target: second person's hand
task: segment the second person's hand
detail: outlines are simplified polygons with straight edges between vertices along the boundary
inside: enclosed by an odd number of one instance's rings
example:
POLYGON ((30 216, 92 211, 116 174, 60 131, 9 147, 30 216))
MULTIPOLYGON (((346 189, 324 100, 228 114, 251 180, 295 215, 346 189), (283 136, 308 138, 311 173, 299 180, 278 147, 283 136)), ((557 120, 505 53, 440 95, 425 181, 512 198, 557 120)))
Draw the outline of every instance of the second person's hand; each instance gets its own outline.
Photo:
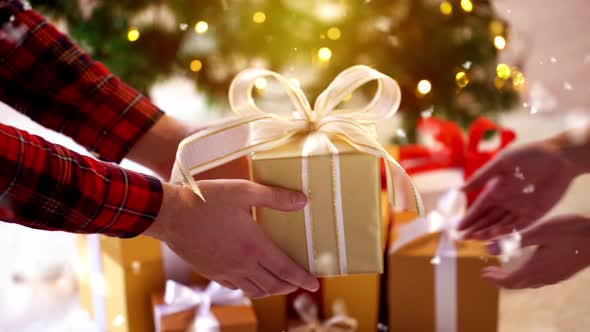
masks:
POLYGON ((240 288, 251 298, 290 293, 300 287, 312 291, 318 290, 319 285, 317 279, 300 267, 281 251, 262 231, 252 218, 251 207, 263 207, 286 211, 301 210, 308 202, 304 194, 283 189, 264 186, 245 180, 198 181, 199 187, 207 202, 204 202, 190 189, 164 184, 165 197, 161 212, 152 226, 146 231, 146 235, 154 237, 166 242, 173 251, 194 267, 196 271, 206 277, 232 289, 240 288))
POLYGON ((462 189, 467 192, 483 188, 484 189, 459 225, 459 230, 465 231, 464 237, 468 238, 484 240, 525 228, 535 222, 556 205, 574 178, 582 172, 581 168, 564 153, 556 140, 546 140, 505 151, 475 174, 462 189))

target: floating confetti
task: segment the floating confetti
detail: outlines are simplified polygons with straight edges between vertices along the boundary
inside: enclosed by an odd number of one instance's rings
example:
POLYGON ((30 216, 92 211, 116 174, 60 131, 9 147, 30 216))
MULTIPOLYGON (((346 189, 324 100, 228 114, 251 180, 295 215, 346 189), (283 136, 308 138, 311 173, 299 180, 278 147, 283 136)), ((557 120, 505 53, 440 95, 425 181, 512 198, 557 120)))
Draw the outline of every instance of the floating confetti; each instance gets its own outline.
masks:
POLYGON ((188 24, 186 23, 183 23, 179 24, 179 26, 180 30, 185 31, 188 29, 188 24))
POLYGON ((558 62, 557 58, 553 57, 551 57, 550 60, 551 63, 557 63, 558 62))
POLYGON ((528 184, 528 185, 524 187, 522 192, 525 194, 529 194, 534 193, 536 189, 534 184, 528 184))
POLYGON ((433 265, 439 265, 441 261, 440 257, 438 256, 436 256, 434 257, 430 260, 430 263, 433 265))
POLYGON ((468 70, 472 67, 472 62, 470 61, 465 61, 467 62, 463 63, 462 67, 468 70))
POLYGON ((514 173, 514 177, 520 180, 524 180, 525 178, 523 173, 519 166, 516 166, 515 169, 514 173))
POLYGON ((573 87, 570 82, 566 81, 565 81, 563 85, 564 89, 564 90, 568 91, 572 91, 573 89, 573 87))
POLYGON ((574 252, 575 255, 578 255, 579 254, 579 250, 576 249, 574 252))
POLYGON ((432 117, 434 110, 433 106, 432 106, 427 109, 422 111, 421 113, 421 117, 424 118, 428 118, 432 117))
POLYGON ((504 262, 508 261, 512 258, 518 256, 520 253, 521 244, 522 240, 522 236, 519 231, 514 230, 511 234, 501 238, 498 243, 500 247, 501 253, 500 259, 504 262))

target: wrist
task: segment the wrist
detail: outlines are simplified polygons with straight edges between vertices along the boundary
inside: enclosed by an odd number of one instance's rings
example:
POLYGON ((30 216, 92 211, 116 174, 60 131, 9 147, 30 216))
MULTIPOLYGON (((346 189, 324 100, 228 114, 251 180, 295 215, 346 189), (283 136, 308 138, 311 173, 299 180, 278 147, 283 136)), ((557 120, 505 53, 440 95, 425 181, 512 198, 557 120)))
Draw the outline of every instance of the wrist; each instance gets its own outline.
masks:
POLYGON ((141 164, 151 169, 164 179, 168 179, 170 175, 175 158, 177 149, 179 144, 184 138, 190 134, 190 129, 181 122, 170 116, 164 115, 140 140, 131 150, 127 157, 132 160, 141 164))
POLYGON ((180 187, 168 183, 162 182, 163 192, 163 197, 159 213, 152 224, 143 234, 144 235, 163 241, 167 238, 168 231, 171 223, 176 217, 177 210, 175 206, 178 201, 180 187))

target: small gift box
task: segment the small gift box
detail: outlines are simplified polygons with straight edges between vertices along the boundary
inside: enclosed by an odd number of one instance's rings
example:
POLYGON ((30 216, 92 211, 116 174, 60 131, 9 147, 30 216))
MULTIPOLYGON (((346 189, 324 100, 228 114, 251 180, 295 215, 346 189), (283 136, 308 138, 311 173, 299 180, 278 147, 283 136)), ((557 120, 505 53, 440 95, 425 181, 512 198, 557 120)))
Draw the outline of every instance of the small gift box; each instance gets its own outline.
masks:
POLYGON ((455 240, 453 226, 461 217, 466 205, 466 197, 458 192, 451 192, 443 196, 436 211, 431 212, 427 218, 420 218, 414 213, 398 213, 397 223, 389 253, 388 262, 387 298, 389 331, 421 331, 442 332, 475 331, 490 332, 497 331, 498 321, 499 290, 489 283, 481 279, 481 270, 486 266, 499 264, 499 259, 486 253, 484 245, 478 242, 455 240))
POLYGON ((102 331, 128 332, 133 331, 152 331, 153 327, 150 303, 150 294, 156 289, 160 289, 164 285, 165 276, 160 242, 146 237, 139 237, 132 239, 122 239, 105 237, 97 235, 77 236, 78 254, 77 268, 81 303, 98 325, 102 331))
POLYGON ((300 294, 295 300, 293 304, 295 310, 299 316, 299 321, 291 323, 288 332, 354 332, 358 330, 357 320, 347 314, 346 305, 341 301, 334 302, 332 311, 333 313, 330 318, 322 322, 319 317, 319 307, 313 300, 309 294, 300 294))
POLYGON ((366 66, 354 66, 342 72, 318 98, 313 109, 300 89, 289 80, 274 72, 258 69, 250 69, 239 74, 230 87, 229 100, 231 108, 239 115, 237 119, 220 127, 203 131, 189 137, 180 144, 172 180, 189 186, 197 194, 202 196, 192 175, 246 155, 251 155, 252 177, 255 182, 305 192, 310 200, 303 211, 281 212, 262 208, 256 209, 256 219, 268 236, 299 265, 318 276, 381 273, 383 269, 381 250, 381 230, 380 183, 379 160, 385 158, 387 173, 388 205, 393 206, 394 189, 397 206, 422 213, 421 201, 410 180, 401 167, 377 141, 375 123, 392 116, 397 110, 400 100, 400 88, 393 79, 366 66), (257 107, 252 96, 253 83, 260 77, 276 78, 285 89, 295 107, 295 112, 287 116, 265 112, 257 107), (375 97, 366 107, 358 109, 337 109, 344 98, 369 81, 377 81, 378 87, 375 97))
POLYGON ((196 287, 192 288, 185 286, 173 281, 167 281, 164 292, 155 293, 152 297, 155 331, 160 332, 210 332, 214 331, 223 332, 258 332, 258 326, 256 316, 250 302, 240 290, 232 290, 225 288, 217 283, 212 282, 205 288, 196 287))

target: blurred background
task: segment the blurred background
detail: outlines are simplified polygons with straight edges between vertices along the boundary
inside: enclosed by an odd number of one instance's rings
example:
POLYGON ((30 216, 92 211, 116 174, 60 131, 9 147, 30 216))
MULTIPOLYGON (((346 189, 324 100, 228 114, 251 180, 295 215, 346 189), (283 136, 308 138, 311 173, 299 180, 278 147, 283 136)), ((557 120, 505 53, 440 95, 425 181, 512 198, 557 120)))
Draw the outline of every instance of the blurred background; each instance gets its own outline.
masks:
MULTIPOLYGON (((187 121, 206 121, 230 114, 226 101, 228 86, 236 73, 248 67, 269 68, 281 73, 300 86, 312 101, 338 72, 354 64, 369 65, 395 78, 403 89, 403 103, 398 117, 379 126, 380 139, 386 144, 416 142, 416 121, 423 117, 436 116, 451 120, 466 128, 476 117, 486 115, 517 131, 517 144, 547 137, 561 130, 587 121, 590 104, 590 40, 585 34, 590 28, 586 15, 590 10, 590 3, 585 0, 552 1, 546 0, 391 0, 275 0, 155 1, 107 0, 32 0, 31 5, 66 32, 97 60, 101 61, 124 80, 143 92, 168 113, 187 121)), ((95 327, 78 303, 75 275, 75 242, 69 234, 50 234, 0 222, 0 331, 92 331, 95 327)), ((558 285, 537 290, 502 293, 500 331, 586 331, 590 321, 587 287, 590 283, 590 273, 584 272, 573 279, 558 285)), ((72 141, 37 126, 0 103, 0 121, 35 133, 83 153, 72 141)), ((554 212, 587 212, 584 189, 590 188, 590 180, 582 177, 574 185, 554 212)), ((282 93, 272 81, 256 81, 256 94, 267 103, 289 108, 282 93)), ((371 92, 371 87, 345 101, 353 105, 364 102, 371 92)), ((129 162, 124 162, 125 167, 148 172, 129 162)))

